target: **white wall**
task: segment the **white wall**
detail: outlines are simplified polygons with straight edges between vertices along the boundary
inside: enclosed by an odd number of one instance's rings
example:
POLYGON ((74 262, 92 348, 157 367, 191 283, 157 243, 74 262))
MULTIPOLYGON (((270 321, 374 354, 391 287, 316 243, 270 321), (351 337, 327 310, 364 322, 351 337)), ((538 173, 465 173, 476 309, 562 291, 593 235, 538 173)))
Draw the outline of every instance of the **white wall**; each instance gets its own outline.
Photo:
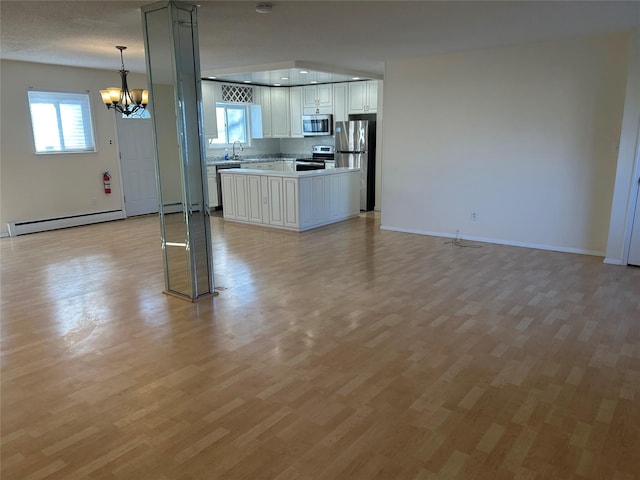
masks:
POLYGON ((387 62, 385 76, 382 195, 382 228, 440 235, 453 235, 458 230, 465 237, 504 243, 603 255, 606 248, 617 155, 615 145, 619 142, 631 34, 621 34, 549 42, 514 47, 387 62), (471 212, 478 212, 478 221, 471 221, 471 212))
MULTIPOLYGON (((99 89, 119 84, 119 74, 115 71, 106 71, 9 61, 2 61, 0 67, 2 72, 1 93, 1 128, 0 167, 2 171, 0 195, 0 233, 7 233, 7 222, 52 218, 123 209, 114 111, 108 111, 100 99, 99 89), (59 91, 89 91, 91 95, 97 153, 38 155, 34 153, 27 95, 28 87, 36 89, 59 91), (103 171, 109 171, 112 176, 112 195, 106 195, 103 190, 102 177, 103 171)), ((129 75, 129 84, 133 87, 146 87, 146 75, 129 75)))

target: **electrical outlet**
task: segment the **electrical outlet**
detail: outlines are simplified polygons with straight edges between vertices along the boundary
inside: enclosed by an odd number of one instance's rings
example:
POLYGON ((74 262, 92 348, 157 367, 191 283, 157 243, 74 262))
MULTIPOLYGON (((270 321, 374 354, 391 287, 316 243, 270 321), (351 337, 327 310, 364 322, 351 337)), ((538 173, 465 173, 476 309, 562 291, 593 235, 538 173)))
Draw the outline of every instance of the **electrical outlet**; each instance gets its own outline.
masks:
POLYGON ((472 212, 471 215, 471 220, 473 221, 477 221, 478 219, 478 213, 476 212, 472 212))

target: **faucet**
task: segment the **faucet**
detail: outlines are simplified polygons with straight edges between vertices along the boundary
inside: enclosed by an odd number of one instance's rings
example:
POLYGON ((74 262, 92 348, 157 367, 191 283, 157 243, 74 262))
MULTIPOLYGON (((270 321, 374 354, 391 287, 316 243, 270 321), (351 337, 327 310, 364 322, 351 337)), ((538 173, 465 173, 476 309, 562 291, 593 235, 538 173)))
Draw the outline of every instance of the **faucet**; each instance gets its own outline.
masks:
POLYGON ((235 148, 237 142, 240 146, 240 151, 243 151, 243 147, 241 142, 237 140, 233 142, 232 149, 232 159, 238 159, 238 155, 236 153, 235 148))

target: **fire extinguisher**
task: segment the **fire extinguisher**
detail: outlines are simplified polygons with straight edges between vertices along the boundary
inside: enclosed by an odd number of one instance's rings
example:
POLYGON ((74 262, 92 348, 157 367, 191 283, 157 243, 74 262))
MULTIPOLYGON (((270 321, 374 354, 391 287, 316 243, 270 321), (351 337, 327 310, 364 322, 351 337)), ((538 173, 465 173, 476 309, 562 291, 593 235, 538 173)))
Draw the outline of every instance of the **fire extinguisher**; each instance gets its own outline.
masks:
POLYGON ((111 194, 111 176, 108 171, 103 173, 104 194, 111 194))

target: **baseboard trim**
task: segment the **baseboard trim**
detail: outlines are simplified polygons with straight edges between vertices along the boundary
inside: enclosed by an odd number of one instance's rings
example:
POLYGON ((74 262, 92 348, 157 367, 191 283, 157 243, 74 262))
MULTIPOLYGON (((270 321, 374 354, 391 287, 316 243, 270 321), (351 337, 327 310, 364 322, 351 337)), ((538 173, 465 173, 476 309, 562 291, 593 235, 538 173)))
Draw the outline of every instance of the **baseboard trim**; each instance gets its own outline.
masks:
POLYGON ((624 265, 624 263, 623 261, 619 259, 615 259, 607 257, 605 257, 603 261, 603 263, 613 265, 624 265))
MULTIPOLYGON (((464 235, 460 236, 465 240, 519 247, 536 249, 540 250, 555 251, 565 253, 579 254, 592 256, 605 257, 605 252, 559 246, 521 242, 492 238, 464 235)), ((380 229, 391 231, 447 238, 455 238, 454 234, 448 233, 428 231, 416 229, 409 229, 382 225, 380 229)))
POLYGON ((111 211, 86 214, 48 219, 28 221, 23 221, 11 222, 7 224, 8 230, 8 235, 12 237, 20 235, 45 231, 85 225, 123 219, 127 217, 122 210, 115 210, 111 211))

